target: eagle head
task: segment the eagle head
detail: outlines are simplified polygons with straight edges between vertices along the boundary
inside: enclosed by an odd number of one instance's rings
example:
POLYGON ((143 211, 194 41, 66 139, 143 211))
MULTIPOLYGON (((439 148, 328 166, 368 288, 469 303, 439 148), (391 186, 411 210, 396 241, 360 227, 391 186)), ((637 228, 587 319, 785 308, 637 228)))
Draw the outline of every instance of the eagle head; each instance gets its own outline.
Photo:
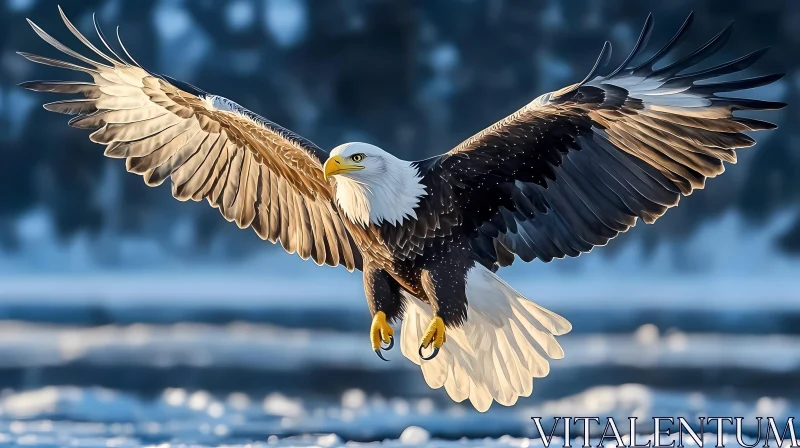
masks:
POLYGON ((367 143, 354 142, 340 145, 333 149, 323 167, 324 175, 326 179, 332 176, 343 176, 360 182, 378 181, 380 177, 386 174, 390 163, 396 162, 395 158, 385 151, 378 147, 367 143))
POLYGON ((324 178, 336 177, 336 202, 351 221, 364 225, 368 223, 379 224, 385 221, 394 224, 398 224, 408 217, 417 217, 414 208, 418 205, 420 197, 426 194, 417 167, 410 162, 402 160, 376 146, 365 143, 355 142, 341 145, 333 149, 323 167, 324 178))

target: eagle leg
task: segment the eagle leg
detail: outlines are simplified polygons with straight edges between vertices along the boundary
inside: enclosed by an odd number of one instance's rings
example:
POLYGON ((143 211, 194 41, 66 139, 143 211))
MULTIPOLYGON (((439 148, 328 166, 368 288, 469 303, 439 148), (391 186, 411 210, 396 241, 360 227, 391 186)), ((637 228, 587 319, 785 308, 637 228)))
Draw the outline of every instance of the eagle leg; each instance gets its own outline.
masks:
POLYGON ((438 354, 446 339, 445 323, 441 317, 435 316, 431 322, 422 338, 419 349, 419 355, 421 359, 426 361, 434 359, 438 354), (432 344, 433 350, 430 356, 426 357, 422 354, 423 349, 429 348, 432 344))
POLYGON ((385 361, 389 361, 382 354, 381 350, 390 350, 394 345, 394 331, 387 321, 386 315, 383 311, 379 311, 374 315, 370 332, 370 337, 373 351, 377 354, 378 357, 385 361), (381 345, 384 343, 388 345, 385 346, 381 345))
POLYGON ((394 331, 389 323, 400 316, 402 312, 402 297, 399 284, 384 269, 366 259, 363 265, 363 273, 365 293, 373 318, 370 333, 370 338, 373 350, 383 361, 389 361, 383 356, 382 351, 392 349, 394 345, 394 331))
POLYGON ((420 283, 431 306, 434 316, 422 338, 418 352, 420 357, 424 361, 432 360, 437 356, 446 339, 445 331, 446 325, 456 329, 465 322, 467 314, 466 283, 467 272, 476 264, 471 258, 466 244, 459 244, 455 243, 438 255, 437 259, 423 268, 420 277, 420 283), (433 351, 428 357, 422 356, 422 350, 432 346, 433 351))

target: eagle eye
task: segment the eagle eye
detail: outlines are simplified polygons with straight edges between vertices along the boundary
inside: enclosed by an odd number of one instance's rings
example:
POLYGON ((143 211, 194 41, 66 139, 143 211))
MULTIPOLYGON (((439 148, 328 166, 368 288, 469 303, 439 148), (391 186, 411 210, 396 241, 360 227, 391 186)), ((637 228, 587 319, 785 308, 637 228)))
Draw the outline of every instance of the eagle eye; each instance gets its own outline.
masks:
POLYGON ((360 162, 366 157, 364 154, 358 153, 360 154, 354 154, 349 158, 355 162, 360 162))

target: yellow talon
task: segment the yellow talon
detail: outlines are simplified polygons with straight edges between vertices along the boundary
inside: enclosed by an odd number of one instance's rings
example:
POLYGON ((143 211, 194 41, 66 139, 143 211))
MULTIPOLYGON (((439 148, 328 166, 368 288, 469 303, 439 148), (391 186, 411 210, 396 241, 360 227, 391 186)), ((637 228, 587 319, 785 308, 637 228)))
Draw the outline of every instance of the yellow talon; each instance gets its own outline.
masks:
POLYGON ((436 316, 431 322, 420 343, 419 354, 422 360, 430 360, 436 357, 440 349, 446 341, 446 336, 445 325, 441 317, 436 316), (432 344, 433 350, 432 354, 428 357, 422 356, 422 349, 430 347, 432 344))
POLYGON ((385 312, 379 311, 374 315, 370 332, 370 338, 373 351, 383 360, 387 361, 387 359, 383 357, 381 350, 388 350, 392 348, 394 344, 393 336, 394 332, 393 328, 387 323, 385 312), (381 342, 387 344, 387 347, 382 347, 381 342))

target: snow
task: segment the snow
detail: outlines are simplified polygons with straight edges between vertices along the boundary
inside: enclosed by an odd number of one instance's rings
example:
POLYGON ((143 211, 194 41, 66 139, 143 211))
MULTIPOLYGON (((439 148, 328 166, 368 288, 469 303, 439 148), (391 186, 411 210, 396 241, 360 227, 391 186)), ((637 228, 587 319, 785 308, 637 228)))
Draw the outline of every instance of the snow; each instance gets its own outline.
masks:
MULTIPOLYGON (((576 395, 530 407, 501 408, 486 415, 452 405, 438 410, 433 418, 406 401, 411 412, 398 413, 396 403, 405 401, 399 398, 385 399, 373 397, 355 409, 347 409, 330 402, 310 402, 282 396, 279 401, 290 404, 288 410, 279 405, 278 412, 260 408, 255 397, 251 397, 246 406, 233 406, 230 401, 202 391, 194 392, 188 400, 174 401, 175 391, 166 391, 160 397, 145 399, 124 393, 100 388, 51 387, 25 392, 7 392, 0 400, 0 440, 12 444, 100 446, 139 446, 169 442, 215 446, 225 439, 226 446, 238 446, 250 442, 259 446, 353 446, 352 439, 361 440, 365 437, 376 437, 388 446, 542 446, 530 417, 541 415, 543 428, 551 428, 553 415, 595 415, 626 420, 628 415, 638 415, 642 432, 637 440, 647 440, 653 416, 686 415, 690 423, 695 415, 728 415, 732 409, 744 416, 744 429, 752 434, 755 429, 755 416, 765 412, 780 421, 797 412, 799 408, 779 399, 765 408, 763 402, 768 398, 742 403, 691 393, 668 393, 633 384, 614 387, 597 387, 576 395), (452 440, 453 435, 470 432, 475 425, 516 434, 493 438, 452 440)), ((596 439, 603 428, 593 428, 591 436, 596 439)), ((555 446, 562 444, 556 435, 555 446)))
POLYGON ((351 446, 363 440, 389 446, 541 446, 529 417, 542 416, 546 428, 554 415, 648 416, 743 415, 752 427, 754 415, 786 416, 798 413, 795 397, 781 385, 800 369, 800 336, 790 327, 800 308, 799 260, 775 254, 768 242, 790 222, 783 216, 756 232, 731 213, 703 227, 680 247, 663 245, 648 253, 637 236, 613 255, 599 254, 550 264, 520 265, 500 272, 513 286, 533 300, 573 319, 577 330, 561 339, 567 357, 553 362, 550 376, 535 383, 534 396, 511 408, 497 406, 480 415, 467 404, 451 403, 443 390, 430 391, 417 367, 394 351, 386 364, 371 353, 365 331, 367 322, 360 275, 337 268, 322 268, 272 249, 243 260, 177 260, 152 239, 106 238, 122 256, 114 270, 96 265, 96 241, 83 237, 61 244, 50 235, 47 213, 30 212, 19 254, 0 254, 0 316, 29 320, 0 320, 0 371, 20 376, 19 389, 0 392, 0 444, 55 446, 220 446, 351 446), (47 381, 69 371, 72 385, 51 385, 47 381), (700 261, 687 270, 674 267, 686 258, 700 261), (231 374, 223 383, 232 390, 217 390, 221 376, 231 374), (693 319, 695 331, 676 330, 693 319))
MULTIPOLYGON (((553 415, 649 416, 738 415, 788 416, 798 411, 780 382, 800 369, 800 335, 788 331, 784 320, 800 311, 798 260, 776 255, 767 242, 787 224, 779 218, 760 232, 751 232, 737 215, 726 215, 698 231, 681 255, 705 260, 692 273, 671 268, 677 249, 661 246, 648 255, 636 238, 612 256, 597 255, 545 265, 514 267, 501 274, 521 292, 541 304, 566 315, 576 314, 586 328, 560 338, 567 357, 553 363, 550 377, 536 381, 534 396, 509 409, 496 405, 486 414, 478 414, 468 405, 451 403, 442 390, 429 391, 417 367, 394 352, 386 364, 373 355, 360 322, 366 315, 360 276, 338 268, 321 268, 276 250, 224 265, 203 259, 188 265, 155 255, 165 268, 147 269, 124 263, 116 270, 94 268, 90 251, 48 245, 47 231, 33 239, 40 243, 16 259, 0 256, 0 266, 11 267, 0 275, 0 315, 13 316, 14 307, 29 309, 31 321, 0 321, 0 369, 24 372, 26 390, 4 392, 0 405, 0 443, 99 446, 136 446, 165 444, 283 446, 353 446, 353 441, 382 440, 386 446, 540 446, 529 417, 542 415, 545 428, 553 415), (188 369, 193 379, 163 390, 154 399, 136 391, 89 386, 108 382, 104 372, 125 370, 142 378, 133 383, 120 380, 117 387, 137 386, 146 378, 163 378, 174 368, 188 369), (288 388, 285 378, 315 373, 311 381, 323 381, 336 371, 376 381, 354 388, 327 388, 324 396, 309 394, 302 384, 288 388), (202 313, 227 313, 246 320, 287 311, 301 317, 302 328, 288 327, 290 321, 203 323, 202 313), (82 382, 72 386, 49 386, 36 379, 49 369, 80 369, 82 382), (228 379, 226 384, 240 384, 242 389, 218 392, 204 386, 215 384, 214 371, 250 372, 264 380, 228 379), (705 316, 715 320, 700 327, 724 329, 724 333, 684 332, 669 326, 705 316), (596 329, 587 320, 606 319, 610 329, 630 324, 632 313, 650 309, 653 313, 625 332, 596 329), (716 375, 725 375, 724 385, 758 383, 761 387, 730 396, 724 387, 714 389, 716 375), (106 315, 111 324, 89 326, 69 321, 82 312, 106 315), (50 269, 25 269, 25 256, 31 261, 52 256, 50 269), (640 384, 611 384, 633 368, 640 384), (337 310, 336 320, 312 315, 324 309, 337 310), (83 265, 64 268, 77 252, 82 254, 83 265), (75 312, 51 324, 47 313, 75 312), (736 239, 741 243, 715 248, 714 241, 736 239), (687 374, 702 390, 685 390, 687 374), (149 322, 147 314, 157 311, 166 320, 149 322), (200 316, 198 323, 178 322, 200 316)), ((128 242, 138 251, 131 261, 155 249, 128 242)), ((46 229, 46 217, 29 215, 46 229)))
POLYGON ((534 396, 509 408, 495 405, 487 414, 478 413, 468 404, 451 402, 442 390, 428 390, 417 367, 394 352, 389 364, 372 355, 365 333, 288 327, 240 322, 224 325, 178 323, 169 325, 149 324, 86 326, 0 321, 0 372, 19 371, 27 386, 0 392, 0 443, 51 446, 170 446, 184 443, 193 446, 240 446, 254 441, 255 446, 340 446, 357 441, 382 440, 386 446, 540 446, 530 417, 541 416, 544 428, 551 427, 554 416, 594 415, 625 420, 630 416, 640 417, 642 431, 653 431, 646 423, 653 416, 730 415, 745 416, 745 431, 754 432, 755 416, 772 416, 778 419, 797 414, 800 409, 779 383, 770 391, 753 389, 732 395, 724 390, 682 388, 686 375, 668 374, 675 381, 664 383, 665 372, 721 373, 729 377, 745 370, 763 383, 773 375, 790 374, 800 369, 800 336, 663 332, 647 324, 628 334, 572 334, 561 337, 567 358, 553 362, 549 377, 535 381, 534 396), (308 386, 286 387, 288 379, 314 372, 324 381, 338 369, 376 379, 386 387, 380 389, 320 387, 324 394, 309 392, 308 386), (118 381, 104 376, 111 369, 125 376, 162 377, 179 366, 185 370, 179 387, 168 387, 153 393, 93 385, 118 381), (222 369, 235 375, 252 371, 260 379, 261 391, 237 376, 226 380, 226 390, 220 390, 218 381, 201 381, 207 369, 222 369), (78 369, 79 384, 70 386, 39 385, 53 369, 78 369), (603 384, 614 369, 639 369, 638 381, 658 380, 662 384, 603 384))
MULTIPOLYGON (((199 267, 192 272, 171 271, 167 272, 139 271, 74 274, 32 274, 0 275, 0 300, 4 304, 22 303, 63 304, 82 302, 107 305, 136 303, 140 305, 163 303, 174 305, 191 303, 193 307, 278 307, 291 302, 293 307, 306 308, 334 303, 341 309, 362 309, 364 305, 360 273, 349 274, 342 269, 320 268, 312 264, 314 271, 285 275, 240 273, 233 269, 222 274, 216 269, 199 267)), ((635 307, 652 309, 717 310, 777 309, 797 312, 800 308, 800 279, 796 275, 766 274, 751 277, 654 275, 632 276, 624 280, 624 287, 613 279, 622 281, 623 271, 612 277, 586 276, 577 281, 570 274, 537 279, 519 279, 515 276, 506 276, 514 288, 535 302, 559 312, 569 309, 597 308, 624 309, 635 307)))
POLYGON ((399 441, 401 444, 419 446, 429 442, 430 440, 430 433, 423 428, 416 426, 410 426, 404 430, 399 437, 399 441))
MULTIPOLYGON (((123 258, 114 270, 95 264, 91 241, 76 239, 63 246, 48 236, 52 231, 47 214, 34 211, 23 216, 26 238, 22 238, 22 251, 13 255, 0 253, 0 300, 4 303, 66 303, 83 301, 98 304, 145 303, 189 303, 201 307, 223 303, 231 307, 273 307, 289 301, 299 309, 334 303, 343 309, 364 309, 363 292, 359 273, 348 274, 343 268, 319 267, 264 244, 270 250, 244 260, 175 260, 155 241, 128 237, 114 240, 123 258)), ((518 263, 499 272, 513 287, 534 301, 557 311, 590 307, 628 309, 632 307, 696 310, 800 309, 800 259, 777 254, 770 242, 791 224, 793 212, 785 212, 759 230, 749 227, 737 213, 728 213, 700 228, 693 237, 679 245, 660 245, 653 251, 647 251, 637 234, 621 236, 630 239, 616 254, 586 254, 577 258, 530 264, 518 263), (688 260, 703 260, 693 266, 688 260)))
MULTIPOLYGON (((391 352, 393 363, 384 363, 372 354, 365 332, 346 332, 312 329, 291 329, 268 325, 238 322, 226 325, 217 325, 182 323, 169 325, 134 324, 87 327, 0 321, 0 368, 20 368, 81 363, 96 366, 136 366, 154 368, 181 366, 196 367, 232 367, 281 372, 310 369, 339 368, 382 371, 404 369, 416 373, 418 368, 396 352, 391 352)), ((790 372, 800 368, 800 335, 733 335, 673 332, 663 335, 644 334, 651 330, 642 330, 631 334, 569 334, 559 338, 566 354, 564 359, 551 362, 552 372, 577 371, 600 367, 663 368, 692 368, 745 369, 767 372, 790 372)), ((362 391, 354 390, 343 396, 343 408, 358 408, 365 400, 362 391)))

